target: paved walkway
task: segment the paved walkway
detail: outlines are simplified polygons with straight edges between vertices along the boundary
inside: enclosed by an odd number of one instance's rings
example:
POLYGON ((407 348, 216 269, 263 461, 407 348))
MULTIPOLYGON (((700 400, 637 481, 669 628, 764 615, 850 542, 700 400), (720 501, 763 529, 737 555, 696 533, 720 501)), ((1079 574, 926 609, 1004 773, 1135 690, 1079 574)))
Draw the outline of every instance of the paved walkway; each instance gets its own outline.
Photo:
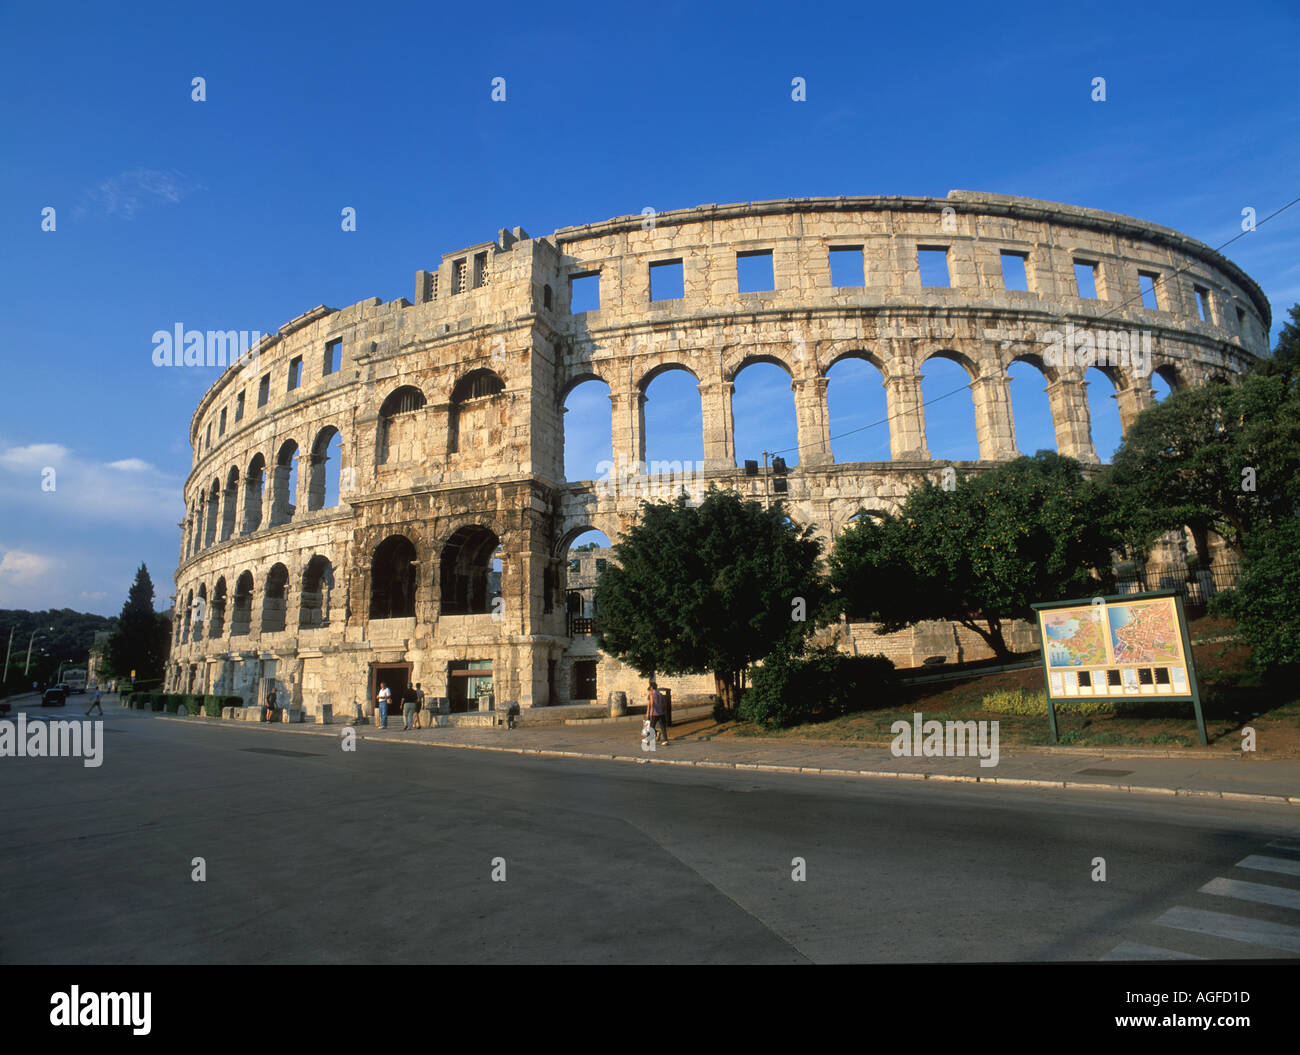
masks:
MULTIPOLYGON (((451 749, 492 750, 549 757, 578 757, 626 763, 707 767, 898 780, 925 780, 1172 795, 1267 802, 1300 806, 1300 759, 1261 760, 1247 754, 1209 756, 1194 749, 1142 753, 1141 749, 1009 748, 1001 750, 997 766, 981 767, 979 758, 897 758, 885 747, 848 746, 733 736, 709 738, 707 729, 677 738, 653 751, 642 750, 639 719, 571 725, 505 728, 446 728, 403 731, 400 717, 384 730, 361 724, 355 734, 366 741, 414 744, 451 749)), ((294 735, 341 737, 348 726, 266 725, 153 715, 159 718, 294 735)), ((677 729, 701 726, 682 715, 677 729)))

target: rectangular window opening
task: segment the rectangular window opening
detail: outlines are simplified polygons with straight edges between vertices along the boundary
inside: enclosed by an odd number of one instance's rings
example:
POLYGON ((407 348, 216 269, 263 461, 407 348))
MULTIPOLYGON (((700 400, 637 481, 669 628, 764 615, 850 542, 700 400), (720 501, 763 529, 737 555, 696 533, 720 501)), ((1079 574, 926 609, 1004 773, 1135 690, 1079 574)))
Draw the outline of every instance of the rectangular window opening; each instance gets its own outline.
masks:
POLYGON ((1011 251, 1001 251, 1001 263, 1004 286, 1007 290, 1028 292, 1027 263, 1028 255, 1024 253, 1011 251))
POLYGON ((594 271, 575 274, 570 277, 570 313, 575 314, 591 311, 600 310, 599 271, 594 271))
POLYGON ((737 268, 738 288, 740 293, 768 291, 775 290, 773 263, 773 251, 769 249, 737 253, 737 268))
POLYGON ((223 408, 220 413, 219 419, 218 436, 223 436, 226 430, 227 420, 227 409, 223 408))
POLYGON ((302 382, 302 356, 296 356, 289 363, 287 391, 292 391, 300 387, 302 382))
POLYGON ((1077 294, 1080 298, 1089 299, 1097 299, 1096 277, 1097 263, 1076 259, 1073 263, 1076 282, 1077 294))
POLYGON ((828 252, 832 283, 835 288, 860 288, 866 286, 865 273, 865 258, 862 245, 856 246, 831 246, 828 252))
POLYGON ((261 378, 259 383, 258 402, 259 407, 265 406, 269 400, 270 374, 268 373, 261 378))
POLYGON ((1156 287, 1160 277, 1158 273, 1139 271, 1139 283, 1142 302, 1145 307, 1152 310, 1159 310, 1159 301, 1156 287))
POLYGON ((918 267, 923 287, 950 287, 951 283, 948 267, 947 254, 947 247, 919 246, 917 252, 918 267))
POLYGON ((475 255, 473 261, 473 288, 480 288, 489 284, 490 275, 487 250, 475 255))
POLYGON ((684 298, 684 274, 683 261, 678 259, 651 263, 649 268, 651 301, 675 300, 684 298))
POLYGON ((453 295, 462 293, 466 291, 467 281, 467 270, 466 266, 467 262, 465 258, 462 258, 453 262, 452 285, 452 291, 453 295))
POLYGON ((241 391, 236 397, 234 420, 237 423, 242 420, 244 414, 245 402, 245 393, 241 391))
POLYGON ((1246 311, 1239 307, 1236 310, 1237 322, 1238 330, 1244 335, 1246 332, 1246 311))
POLYGON ((329 375, 338 372, 341 368, 341 357, 342 339, 336 339, 326 343, 324 353, 322 374, 329 375))
POLYGON ((1203 321, 1209 323, 1213 322, 1210 301, 1210 294, 1208 289, 1202 286, 1196 285, 1194 291, 1199 318, 1203 321))

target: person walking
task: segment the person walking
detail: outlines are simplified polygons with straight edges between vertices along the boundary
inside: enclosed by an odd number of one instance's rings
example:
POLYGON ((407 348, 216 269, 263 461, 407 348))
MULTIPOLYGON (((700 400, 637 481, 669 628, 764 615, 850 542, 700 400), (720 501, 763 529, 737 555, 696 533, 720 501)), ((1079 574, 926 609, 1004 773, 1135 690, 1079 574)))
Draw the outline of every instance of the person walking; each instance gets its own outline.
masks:
POLYGON ((668 743, 665 701, 653 678, 649 684, 647 710, 650 720, 652 732, 656 732, 656 742, 660 744, 668 743))
POLYGON ((424 709, 425 697, 421 683, 416 683, 416 698, 415 726, 417 729, 422 727, 421 720, 421 715, 424 709))
POLYGON ((385 682, 380 682, 380 687, 377 697, 379 715, 380 729, 386 729, 389 704, 391 700, 391 693, 385 682))
POLYGON ((103 713, 101 702, 101 690, 96 687, 91 705, 86 712, 86 716, 90 716, 91 712, 97 709, 102 717, 103 713))
POLYGON ((276 719, 276 691, 273 685, 268 689, 264 711, 264 721, 273 723, 276 719))
POLYGON ((418 697, 415 688, 408 683, 402 694, 403 708, 404 730, 408 731, 412 729, 415 717, 418 697))

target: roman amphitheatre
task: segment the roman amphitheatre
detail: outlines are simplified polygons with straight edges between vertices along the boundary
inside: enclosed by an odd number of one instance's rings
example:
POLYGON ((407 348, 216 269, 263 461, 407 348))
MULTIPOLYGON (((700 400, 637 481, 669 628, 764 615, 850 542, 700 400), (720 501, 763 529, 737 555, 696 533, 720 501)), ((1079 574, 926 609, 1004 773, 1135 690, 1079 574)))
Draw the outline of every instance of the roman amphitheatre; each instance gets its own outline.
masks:
MULTIPOLYGON (((828 542, 861 510, 890 510, 920 480, 987 466, 1018 455, 1007 369, 1019 362, 1040 371, 1059 452, 1096 466, 1086 385, 1110 385, 1124 429, 1153 399, 1153 376, 1175 389, 1237 374, 1266 352, 1271 310, 1257 283, 1221 254, 1173 230, 1118 214, 1002 195, 954 191, 946 197, 836 197, 718 205, 605 220, 532 238, 517 226, 416 272, 412 298, 306 311, 266 338, 211 385, 192 415, 193 468, 186 482, 168 690, 238 695, 254 706, 269 685, 309 721, 352 716, 383 678, 392 687, 418 681, 451 721, 481 719, 487 707, 601 706, 612 691, 641 696, 645 681, 595 647, 594 614, 585 605, 597 555, 569 551, 591 529, 614 542, 636 519, 641 498, 721 486, 766 502, 778 494, 828 542), (799 445, 782 476, 736 452, 732 397, 739 374, 759 363, 788 373, 799 445), (878 372, 888 412, 888 459, 836 462, 827 407, 832 367, 856 359, 878 372), (685 369, 699 389, 703 463, 646 463, 646 398, 657 377, 685 369), (966 371, 978 442, 979 459, 958 462, 930 457, 920 372, 932 359, 949 359, 966 371), (589 382, 607 386, 612 459, 585 479, 565 479, 565 407, 574 389, 589 382), (1070 331, 1150 335, 1148 362, 1133 354, 1096 362, 1051 354, 1049 334, 1070 331), (674 296, 659 296, 657 278, 674 278, 674 296)), ((845 648, 889 655, 899 666, 986 656, 981 640, 950 623, 932 623, 886 637, 849 623, 845 648)), ((662 677, 679 695, 711 689, 711 679, 662 677)), ((1029 627, 1021 626, 1009 643, 1033 648, 1029 627)))

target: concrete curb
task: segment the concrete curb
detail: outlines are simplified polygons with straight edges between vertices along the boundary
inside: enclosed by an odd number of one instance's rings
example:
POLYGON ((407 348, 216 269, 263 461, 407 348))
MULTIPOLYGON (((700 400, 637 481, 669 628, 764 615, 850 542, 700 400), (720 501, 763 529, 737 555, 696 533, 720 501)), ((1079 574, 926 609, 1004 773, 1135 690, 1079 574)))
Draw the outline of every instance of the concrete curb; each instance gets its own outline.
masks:
MULTIPOLYGON (((562 750, 475 744, 461 744, 393 737, 375 738, 373 743, 393 743, 460 750, 474 750, 542 757, 668 765, 769 773, 787 773, 856 778, 932 781, 942 783, 985 784, 1058 790, 1103 791, 1300 806, 1300 795, 1288 796, 1216 790, 1094 783, 1068 780, 1050 780, 899 771, 854 770, 788 766, 775 764, 658 758, 647 752, 643 757, 562 750)), ((339 739, 338 733, 298 727, 297 734, 339 739)), ((248 728, 256 723, 212 723, 207 727, 248 728)), ((186 722, 190 719, 155 713, 155 719, 186 722)), ((338 730, 357 727, 337 726, 338 730)))

